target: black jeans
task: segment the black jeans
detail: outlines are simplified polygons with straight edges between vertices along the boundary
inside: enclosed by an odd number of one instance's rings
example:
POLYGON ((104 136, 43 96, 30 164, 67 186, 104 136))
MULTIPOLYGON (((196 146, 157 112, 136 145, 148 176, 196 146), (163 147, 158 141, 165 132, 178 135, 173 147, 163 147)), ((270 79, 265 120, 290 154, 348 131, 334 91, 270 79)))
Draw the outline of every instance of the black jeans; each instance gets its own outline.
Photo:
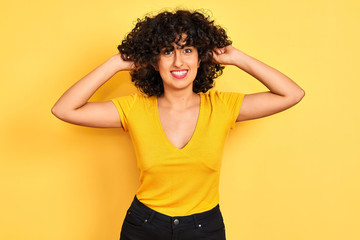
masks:
POLYGON ((220 209, 219 204, 211 210, 186 216, 172 217, 158 212, 148 207, 138 200, 135 194, 134 199, 126 214, 122 227, 120 236, 120 240, 225 240, 225 228, 222 215, 220 209))

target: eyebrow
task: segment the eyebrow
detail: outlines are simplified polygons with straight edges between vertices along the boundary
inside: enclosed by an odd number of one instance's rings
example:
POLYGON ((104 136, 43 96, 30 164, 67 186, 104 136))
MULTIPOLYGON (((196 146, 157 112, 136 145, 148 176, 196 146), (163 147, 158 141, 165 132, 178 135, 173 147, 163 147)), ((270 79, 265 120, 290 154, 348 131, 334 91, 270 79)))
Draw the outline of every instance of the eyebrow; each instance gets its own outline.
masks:
MULTIPOLYGON (((186 47, 195 47, 189 44, 177 45, 176 43, 176 49, 182 49, 186 47)), ((173 45, 171 46, 166 46, 162 47, 162 49, 166 49, 167 50, 171 49, 171 50, 175 48, 173 45)))

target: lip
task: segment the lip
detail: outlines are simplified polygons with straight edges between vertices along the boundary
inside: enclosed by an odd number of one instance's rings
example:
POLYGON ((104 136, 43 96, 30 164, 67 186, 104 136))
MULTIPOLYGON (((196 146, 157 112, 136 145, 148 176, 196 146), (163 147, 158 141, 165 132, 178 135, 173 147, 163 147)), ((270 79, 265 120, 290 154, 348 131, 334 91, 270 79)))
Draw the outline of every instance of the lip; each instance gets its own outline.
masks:
POLYGON ((179 69, 181 70, 176 70, 170 71, 171 75, 175 78, 180 79, 185 78, 187 76, 188 70, 186 69, 179 69), (185 73, 180 75, 178 74, 173 74, 176 72, 185 72, 185 73))

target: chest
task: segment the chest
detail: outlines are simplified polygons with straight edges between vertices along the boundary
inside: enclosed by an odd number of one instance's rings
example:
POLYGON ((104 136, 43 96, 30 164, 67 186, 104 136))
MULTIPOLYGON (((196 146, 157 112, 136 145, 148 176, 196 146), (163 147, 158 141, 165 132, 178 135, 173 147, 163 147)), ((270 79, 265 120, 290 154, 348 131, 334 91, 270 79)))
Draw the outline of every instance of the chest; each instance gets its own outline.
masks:
POLYGON ((167 138, 176 148, 181 149, 187 145, 191 139, 195 132, 199 117, 200 113, 200 106, 195 106, 185 110, 179 111, 167 109, 165 108, 159 107, 158 111, 159 117, 158 115, 161 125, 162 129, 167 138))
POLYGON ((202 102, 201 107, 186 109, 189 111, 172 111, 156 104, 156 102, 150 101, 136 106, 128 115, 128 126, 130 135, 133 143, 139 169, 144 172, 160 170, 163 171, 176 169, 180 165, 198 168, 202 168, 206 171, 213 171, 219 168, 220 161, 229 125, 227 116, 223 109, 219 107, 213 106, 213 103, 206 100, 202 102))

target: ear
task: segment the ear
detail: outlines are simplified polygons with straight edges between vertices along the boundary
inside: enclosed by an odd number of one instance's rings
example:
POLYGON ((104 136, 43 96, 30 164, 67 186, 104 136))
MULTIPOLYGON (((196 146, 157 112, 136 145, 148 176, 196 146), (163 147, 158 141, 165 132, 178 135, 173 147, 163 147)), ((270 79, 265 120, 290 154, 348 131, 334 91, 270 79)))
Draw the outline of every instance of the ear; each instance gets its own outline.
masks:
POLYGON ((201 61, 201 59, 199 59, 197 68, 199 68, 201 61))

